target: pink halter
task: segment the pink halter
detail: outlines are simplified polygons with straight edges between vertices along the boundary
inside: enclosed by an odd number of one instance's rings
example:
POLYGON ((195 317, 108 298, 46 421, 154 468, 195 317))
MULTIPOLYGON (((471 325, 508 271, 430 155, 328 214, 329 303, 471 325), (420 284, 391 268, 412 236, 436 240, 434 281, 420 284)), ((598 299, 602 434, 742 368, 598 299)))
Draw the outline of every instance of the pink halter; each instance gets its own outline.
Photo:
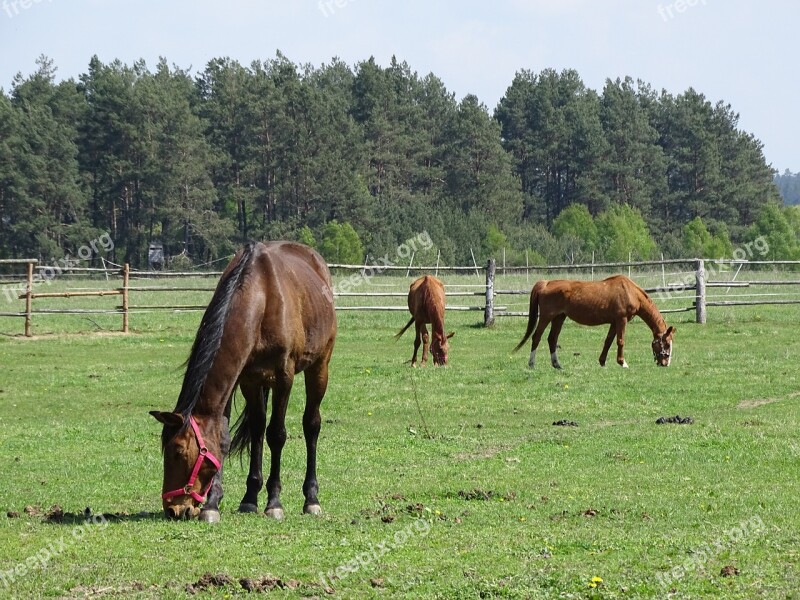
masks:
POLYGON ((213 477, 201 495, 192 490, 200 469, 205 459, 207 459, 215 466, 217 470, 221 470, 221 462, 212 454, 208 450, 205 444, 196 421, 193 416, 190 416, 190 423, 195 434, 199 448, 199 454, 192 471, 187 484, 183 487, 172 491, 163 493, 162 498, 167 499, 182 495, 188 495, 201 504, 205 503, 208 492, 213 482, 213 477))

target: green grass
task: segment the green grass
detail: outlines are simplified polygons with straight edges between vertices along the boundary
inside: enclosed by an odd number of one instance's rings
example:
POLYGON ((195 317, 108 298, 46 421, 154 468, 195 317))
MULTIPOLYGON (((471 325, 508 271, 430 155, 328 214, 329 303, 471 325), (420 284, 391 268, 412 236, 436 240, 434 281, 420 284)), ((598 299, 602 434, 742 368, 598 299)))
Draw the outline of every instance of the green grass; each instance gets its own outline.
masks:
MULTIPOLYGON (((669 369, 657 369, 651 358, 648 327, 636 319, 629 328, 625 354, 631 369, 596 365, 605 330, 567 323, 561 337, 561 372, 541 360, 534 373, 527 370, 527 350, 511 355, 525 328, 522 318, 500 318, 493 329, 480 328, 481 313, 448 312, 447 328, 454 331, 448 368, 410 369, 412 335, 393 342, 393 334, 406 322, 406 313, 341 312, 319 447, 320 518, 303 517, 302 375, 298 379, 287 419, 289 435, 283 463, 285 522, 234 512, 244 491, 245 469, 234 459, 226 464, 222 523, 166 522, 160 515, 160 427, 146 411, 174 407, 185 360, 198 325, 200 313, 135 313, 130 336, 89 333, 119 328, 119 316, 35 316, 33 340, 21 339, 21 320, 0 317, 0 322, 0 445, 3 480, 0 495, 0 570, 6 573, 29 560, 28 572, 0 582, 0 597, 183 598, 204 573, 225 574, 234 582, 202 591, 195 596, 221 598, 247 594, 237 580, 272 575, 284 584, 270 592, 273 597, 327 597, 319 576, 340 569, 334 597, 477 598, 656 598, 671 597, 798 598, 800 533, 798 467, 800 460, 797 307, 709 308, 709 325, 692 324, 693 313, 670 315, 668 322, 677 326, 675 361, 669 369), (116 516, 78 530, 84 509, 116 516), (693 416, 693 425, 655 425, 658 416, 693 416), (44 518, 55 504, 67 514, 60 525, 44 518), (54 554, 43 569, 34 563, 46 550, 54 554), (579 427, 553 427, 559 419, 575 420, 579 427), (726 565, 739 570, 733 577, 719 575, 726 565)), ((199 294, 182 294, 179 303, 201 302, 199 294)))

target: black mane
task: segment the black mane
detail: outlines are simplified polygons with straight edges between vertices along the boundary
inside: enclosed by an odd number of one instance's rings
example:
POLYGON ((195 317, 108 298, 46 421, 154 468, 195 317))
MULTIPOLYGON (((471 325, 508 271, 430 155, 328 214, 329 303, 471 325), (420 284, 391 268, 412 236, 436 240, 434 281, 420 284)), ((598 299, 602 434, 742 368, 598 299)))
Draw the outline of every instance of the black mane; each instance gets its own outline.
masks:
POLYGON ((220 346, 223 332, 229 313, 232 300, 245 278, 254 253, 255 243, 250 241, 244 248, 237 264, 218 284, 212 299, 204 314, 189 356, 182 386, 174 412, 183 414, 186 425, 198 402, 209 372, 220 346))

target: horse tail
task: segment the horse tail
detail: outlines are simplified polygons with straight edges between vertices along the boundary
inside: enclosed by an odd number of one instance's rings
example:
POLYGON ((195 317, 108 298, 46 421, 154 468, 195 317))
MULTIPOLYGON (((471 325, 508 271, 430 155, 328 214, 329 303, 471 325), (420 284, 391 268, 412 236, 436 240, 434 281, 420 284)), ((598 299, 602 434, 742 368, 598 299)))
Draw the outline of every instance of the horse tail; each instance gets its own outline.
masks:
POLYGON ((513 352, 517 352, 526 342, 533 332, 536 326, 538 318, 538 314, 539 294, 541 286, 540 285, 541 282, 537 282, 533 288, 530 296, 529 315, 527 328, 523 338, 514 349, 513 352))
POLYGON ((254 431, 251 425, 254 417, 260 413, 262 420, 266 404, 266 400, 265 389, 262 387, 259 391, 260 398, 258 403, 249 402, 245 401, 245 406, 234 424, 230 429, 233 433, 230 446, 229 455, 242 457, 245 451, 249 453, 254 435, 254 431))
POLYGON ((413 314, 411 318, 404 327, 394 336, 395 340, 399 340, 399 339, 411 325, 414 321, 415 319, 413 314))
POLYGON ((198 402, 209 372, 220 348, 223 331, 229 316, 231 305, 247 274, 255 253, 255 242, 250 242, 243 249, 236 262, 231 263, 223 274, 211 300, 203 316, 188 359, 182 387, 175 410, 184 415, 186 424, 198 402))

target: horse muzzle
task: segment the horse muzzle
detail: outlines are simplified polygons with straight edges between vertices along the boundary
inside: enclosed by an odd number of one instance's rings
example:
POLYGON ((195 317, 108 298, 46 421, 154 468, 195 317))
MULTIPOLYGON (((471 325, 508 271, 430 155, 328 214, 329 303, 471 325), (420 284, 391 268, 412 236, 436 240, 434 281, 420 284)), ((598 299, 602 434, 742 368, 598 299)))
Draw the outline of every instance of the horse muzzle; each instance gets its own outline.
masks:
POLYGON ((654 356, 657 366, 662 367, 666 367, 670 366, 671 360, 671 355, 662 353, 654 356))
POLYGON ((191 504, 172 504, 164 507, 164 514, 167 519, 176 521, 183 520, 191 520, 199 517, 201 511, 200 508, 191 504))

